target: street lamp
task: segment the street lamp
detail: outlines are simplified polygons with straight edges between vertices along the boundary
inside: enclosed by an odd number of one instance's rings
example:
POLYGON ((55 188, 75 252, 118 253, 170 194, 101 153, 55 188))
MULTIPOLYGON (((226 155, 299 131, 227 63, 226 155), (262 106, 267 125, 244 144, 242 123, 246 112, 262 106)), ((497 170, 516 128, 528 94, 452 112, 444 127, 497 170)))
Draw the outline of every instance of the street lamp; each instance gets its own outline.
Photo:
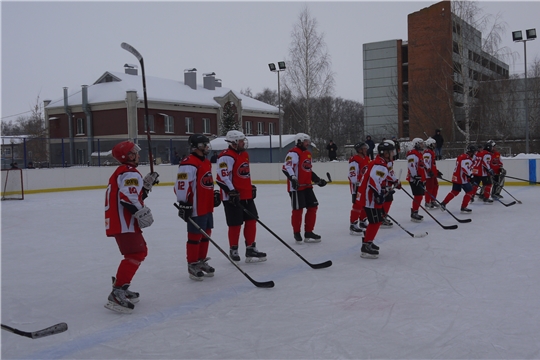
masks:
POLYGON ((285 63, 284 61, 280 61, 279 63, 278 61, 278 68, 275 67, 277 66, 273 63, 268 64, 270 71, 275 72, 277 73, 278 77, 278 100, 279 118, 278 122, 279 138, 279 145, 280 151, 281 153, 282 145, 282 129, 281 108, 281 104, 280 83, 280 72, 285 70, 286 68, 285 63))
POLYGON ((527 29, 526 32, 526 39, 523 39, 522 31, 512 31, 512 37, 514 42, 523 42, 524 46, 524 56, 525 78, 525 109, 526 143, 526 153, 529 153, 529 120, 528 97, 528 86, 527 65, 526 42, 536 39, 536 29, 527 29))

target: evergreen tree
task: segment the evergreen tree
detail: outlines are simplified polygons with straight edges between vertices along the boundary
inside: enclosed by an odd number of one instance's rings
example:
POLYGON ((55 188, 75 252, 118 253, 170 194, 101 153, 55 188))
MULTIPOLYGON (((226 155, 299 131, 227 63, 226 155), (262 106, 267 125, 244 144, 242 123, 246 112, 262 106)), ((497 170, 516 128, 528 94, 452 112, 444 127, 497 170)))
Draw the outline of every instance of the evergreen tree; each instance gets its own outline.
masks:
POLYGON ((221 136, 225 136, 229 130, 241 130, 241 126, 237 121, 237 112, 233 102, 228 102, 224 105, 221 119, 220 134, 221 136))

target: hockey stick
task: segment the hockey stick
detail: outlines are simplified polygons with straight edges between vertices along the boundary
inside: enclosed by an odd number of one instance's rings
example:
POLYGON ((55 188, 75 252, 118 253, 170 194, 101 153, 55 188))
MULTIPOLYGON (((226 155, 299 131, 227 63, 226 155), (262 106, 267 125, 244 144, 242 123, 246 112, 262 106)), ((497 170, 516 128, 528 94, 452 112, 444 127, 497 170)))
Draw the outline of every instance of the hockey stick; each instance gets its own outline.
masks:
POLYGON ((409 193, 402 187, 401 190, 402 190, 414 201, 419 204, 419 207, 423 209, 432 219, 444 229, 446 230, 457 229, 458 227, 458 225, 452 225, 446 226, 442 224, 429 212, 419 203, 415 200, 413 196, 409 193))
POLYGON ((27 332, 16 329, 6 325, 2 324, 1 325, 2 330, 5 330, 16 334, 22 336, 30 338, 35 339, 56 334, 64 332, 68 329, 67 323, 62 322, 47 328, 40 330, 32 332, 27 332))
POLYGON ((511 179, 513 179, 518 180, 530 183, 531 184, 540 184, 540 182, 532 181, 519 178, 514 177, 507 175, 504 176, 511 179))
POLYGON ((497 197, 493 198, 496 200, 506 207, 512 206, 516 204, 516 201, 513 201, 509 203, 505 203, 497 197))
MULTIPOLYGON (((271 288, 275 285, 273 281, 269 281, 261 282, 256 281, 247 274, 243 269, 238 266, 222 248, 218 245, 216 243, 191 217, 188 217, 188 221, 194 226, 196 227, 198 231, 210 241, 229 261, 249 280, 257 287, 266 288, 271 288)), ((180 210, 178 204, 174 203, 173 205, 180 210)))
POLYGON ((412 237, 416 238, 420 238, 424 237, 428 235, 428 233, 426 232, 420 234, 416 234, 412 233, 404 228, 402 225, 397 222, 397 221, 387 214, 385 216, 391 220, 412 237))
POLYGON ((328 179, 328 183, 331 183, 332 181, 331 176, 329 172, 326 173, 328 179))
POLYGON ((497 197, 496 200, 497 200, 503 204, 503 205, 508 206, 514 205, 516 202, 520 204, 522 204, 522 202, 516 198, 511 194, 502 186, 497 182, 496 181, 492 181, 503 190, 515 200, 515 201, 508 204, 506 204, 499 199, 497 197))
MULTIPOLYGON (((472 219, 460 219, 458 218, 446 208, 444 210, 450 215, 457 221, 460 223, 468 223, 472 221, 472 219)), ((435 201, 441 206, 442 205, 441 202, 438 201, 435 196, 431 194, 428 190, 424 188, 425 192, 435 201)))
POLYGON ((253 218, 274 236, 288 248, 296 255, 313 269, 318 269, 330 267, 332 265, 332 261, 330 260, 323 262, 324 263, 313 264, 308 261, 297 252, 288 244, 283 240, 269 228, 256 216, 255 216, 241 204, 237 205, 248 215, 253 218))
POLYGON ((141 66, 143 87, 144 101, 145 110, 146 128, 148 146, 148 150, 150 166, 150 172, 152 173, 154 172, 153 163, 153 157, 151 143, 150 130, 149 121, 148 104, 147 97, 145 76, 144 61, 142 56, 134 47, 124 42, 121 43, 121 47, 135 56, 139 61, 141 66))

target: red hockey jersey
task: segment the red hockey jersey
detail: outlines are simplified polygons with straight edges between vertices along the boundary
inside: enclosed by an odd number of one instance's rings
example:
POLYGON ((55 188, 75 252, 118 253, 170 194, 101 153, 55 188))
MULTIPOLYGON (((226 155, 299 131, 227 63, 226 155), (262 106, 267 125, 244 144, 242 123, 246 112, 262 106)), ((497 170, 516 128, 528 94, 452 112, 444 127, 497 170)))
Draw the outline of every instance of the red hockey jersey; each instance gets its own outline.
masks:
MULTIPOLYGON (((239 192, 241 200, 245 200, 252 199, 252 184, 250 174, 250 167, 249 156, 247 151, 238 152, 233 149, 229 148, 220 153, 217 162, 217 182, 226 185, 231 190, 235 190, 239 192)), ((226 201, 230 198, 228 196, 222 188, 221 191, 222 200, 226 201)))
POLYGON ((178 168, 177 178, 174 190, 177 197, 177 201, 187 202, 193 205, 193 217, 200 216, 213 212, 214 206, 214 183, 212 173, 211 163, 207 158, 202 159, 194 154, 190 154, 189 156, 183 159, 178 168))
MULTIPOLYGON (((299 185, 298 190, 303 190, 308 188, 312 188, 312 162, 311 164, 312 157, 311 152, 307 150, 302 150, 296 146, 291 149, 287 155, 284 163, 283 168, 290 176, 296 176, 298 180, 299 185)), ((290 181, 288 181, 288 191, 297 191, 291 188, 290 181)))

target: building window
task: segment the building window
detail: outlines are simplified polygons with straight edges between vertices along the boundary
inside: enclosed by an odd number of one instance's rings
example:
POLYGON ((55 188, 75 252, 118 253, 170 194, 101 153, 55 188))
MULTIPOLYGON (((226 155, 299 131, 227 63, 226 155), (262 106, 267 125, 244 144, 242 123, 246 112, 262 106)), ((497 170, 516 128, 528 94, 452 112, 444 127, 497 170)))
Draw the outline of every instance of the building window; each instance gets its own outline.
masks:
MULTIPOLYGON (((150 131, 151 132, 155 132, 154 120, 154 116, 153 115, 149 115, 148 118, 148 126, 146 121, 145 122, 145 127, 144 131, 146 132, 148 128, 150 131)), ((146 119, 146 115, 145 118, 146 119)))
POLYGON ((11 148, 7 147, 4 147, 3 150, 3 154, 7 157, 11 156, 12 152, 11 154, 11 148))
POLYGON ((267 125, 269 125, 269 134, 272 135, 274 134, 274 124, 275 123, 271 122, 267 125))
POLYGON ((252 135, 252 122, 250 121, 246 121, 245 124, 245 134, 248 135, 252 135))
POLYGON ((185 132, 188 133, 193 133, 193 118, 187 117, 185 119, 185 132))
POLYGON ((257 133, 259 135, 263 135, 264 133, 264 122, 258 122, 257 125, 258 128, 257 133))
POLYGON ((174 118, 173 116, 165 115, 164 116, 165 132, 168 133, 174 133, 174 118))
POLYGON ((211 132, 210 123, 210 119, 208 118, 203 118, 203 133, 206 134, 210 134, 211 132))
POLYGON ((83 135, 84 133, 84 119, 82 118, 77 118, 77 127, 76 132, 77 130, 77 135, 83 135))

